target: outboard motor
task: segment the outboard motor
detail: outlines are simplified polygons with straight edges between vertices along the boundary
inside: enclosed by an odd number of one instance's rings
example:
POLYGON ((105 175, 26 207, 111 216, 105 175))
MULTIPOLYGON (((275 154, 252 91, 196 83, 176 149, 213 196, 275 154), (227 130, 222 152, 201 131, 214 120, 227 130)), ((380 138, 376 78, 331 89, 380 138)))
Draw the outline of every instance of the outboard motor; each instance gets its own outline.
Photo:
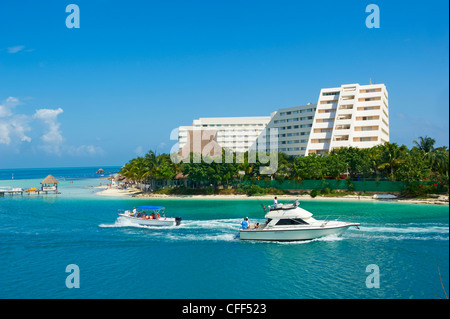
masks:
POLYGON ((177 226, 179 226, 181 222, 182 218, 181 220, 181 217, 175 217, 176 225, 177 226))

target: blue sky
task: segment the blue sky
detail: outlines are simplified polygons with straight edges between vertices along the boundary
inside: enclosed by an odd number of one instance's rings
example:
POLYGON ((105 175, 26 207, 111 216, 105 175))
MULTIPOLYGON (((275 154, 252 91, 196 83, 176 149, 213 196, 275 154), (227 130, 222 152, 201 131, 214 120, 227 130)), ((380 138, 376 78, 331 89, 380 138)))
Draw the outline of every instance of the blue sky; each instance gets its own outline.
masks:
POLYGON ((447 1, 279 1, 249 0, 169 1, 117 1, 83 0, 25 1, 1 0, 0 5, 0 168, 122 165, 133 157, 150 149, 167 153, 176 142, 170 140, 170 131, 181 125, 191 125, 193 118, 224 116, 267 116, 279 108, 317 102, 320 89, 352 83, 368 84, 370 77, 373 82, 386 84, 389 94, 391 141, 411 147, 413 140, 426 135, 436 138, 436 146, 449 145, 449 21, 447 1), (66 16, 65 8, 72 2, 80 7, 80 29, 68 29, 65 24, 66 16), (380 29, 367 29, 365 7, 372 2, 380 7, 380 29))

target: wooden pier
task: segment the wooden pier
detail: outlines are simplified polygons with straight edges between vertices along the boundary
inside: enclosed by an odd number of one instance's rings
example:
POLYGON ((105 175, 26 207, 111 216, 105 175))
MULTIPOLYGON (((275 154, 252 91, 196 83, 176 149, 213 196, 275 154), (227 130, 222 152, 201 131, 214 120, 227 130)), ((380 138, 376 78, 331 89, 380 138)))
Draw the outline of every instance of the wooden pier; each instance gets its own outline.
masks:
POLYGON ((33 191, 21 190, 0 190, 0 197, 4 197, 6 195, 12 195, 10 196, 17 195, 21 195, 19 196, 28 195, 39 195, 56 194, 60 194, 62 193, 55 191, 51 190, 37 190, 33 191))
POLYGON ((48 175, 41 183, 41 188, 39 189, 34 187, 34 188, 23 189, 23 188, 0 189, 0 197, 4 197, 6 195, 21 195, 19 196, 28 195, 38 195, 57 194, 61 194, 58 191, 58 182, 52 175, 48 175))

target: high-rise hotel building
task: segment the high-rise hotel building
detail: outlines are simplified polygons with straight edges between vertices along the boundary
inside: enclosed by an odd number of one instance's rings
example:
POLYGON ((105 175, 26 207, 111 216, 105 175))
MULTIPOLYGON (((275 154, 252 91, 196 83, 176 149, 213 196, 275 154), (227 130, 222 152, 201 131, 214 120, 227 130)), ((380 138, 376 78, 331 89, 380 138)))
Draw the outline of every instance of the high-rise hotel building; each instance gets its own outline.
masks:
MULTIPOLYGON (((369 148, 389 141, 389 121, 388 94, 384 84, 372 84, 368 85, 348 84, 340 87, 321 89, 317 104, 309 104, 281 109, 266 117, 201 118, 193 121, 192 126, 180 126, 178 132, 178 143, 180 148, 188 147, 194 132, 199 130, 214 136, 214 140, 223 148, 227 148, 235 152, 244 152, 250 149, 259 150, 264 149, 268 152, 274 149, 292 156, 306 156, 313 153, 318 154, 326 154, 335 148, 346 147, 369 148), (272 135, 270 129, 276 129, 277 133, 276 138, 272 135)), ((204 140, 211 140, 207 135, 204 140)))
POLYGON ((389 141, 389 121, 388 94, 384 84, 372 84, 368 85, 350 84, 335 88, 321 89, 305 155, 313 153, 318 154, 325 154, 336 148, 346 147, 369 148, 389 141))

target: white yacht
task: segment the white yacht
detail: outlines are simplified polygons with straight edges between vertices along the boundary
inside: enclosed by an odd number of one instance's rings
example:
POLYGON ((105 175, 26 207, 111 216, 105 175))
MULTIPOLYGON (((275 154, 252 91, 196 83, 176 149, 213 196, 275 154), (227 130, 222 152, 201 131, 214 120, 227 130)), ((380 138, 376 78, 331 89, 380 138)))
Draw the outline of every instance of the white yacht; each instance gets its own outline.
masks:
POLYGON ((140 225, 149 226, 176 226, 180 225, 181 217, 166 217, 164 211, 166 207, 160 206, 140 206, 135 209, 131 210, 127 210, 123 213, 118 215, 140 225))
POLYGON ((303 209, 298 206, 298 200, 293 204, 286 205, 280 204, 275 207, 269 206, 267 209, 263 207, 266 213, 266 223, 261 225, 253 225, 246 229, 240 229, 240 240, 247 240, 274 241, 294 241, 309 240, 329 235, 340 235, 350 227, 355 225, 358 229, 359 223, 352 223, 340 221, 324 220, 317 220, 313 218, 311 213, 303 209))

